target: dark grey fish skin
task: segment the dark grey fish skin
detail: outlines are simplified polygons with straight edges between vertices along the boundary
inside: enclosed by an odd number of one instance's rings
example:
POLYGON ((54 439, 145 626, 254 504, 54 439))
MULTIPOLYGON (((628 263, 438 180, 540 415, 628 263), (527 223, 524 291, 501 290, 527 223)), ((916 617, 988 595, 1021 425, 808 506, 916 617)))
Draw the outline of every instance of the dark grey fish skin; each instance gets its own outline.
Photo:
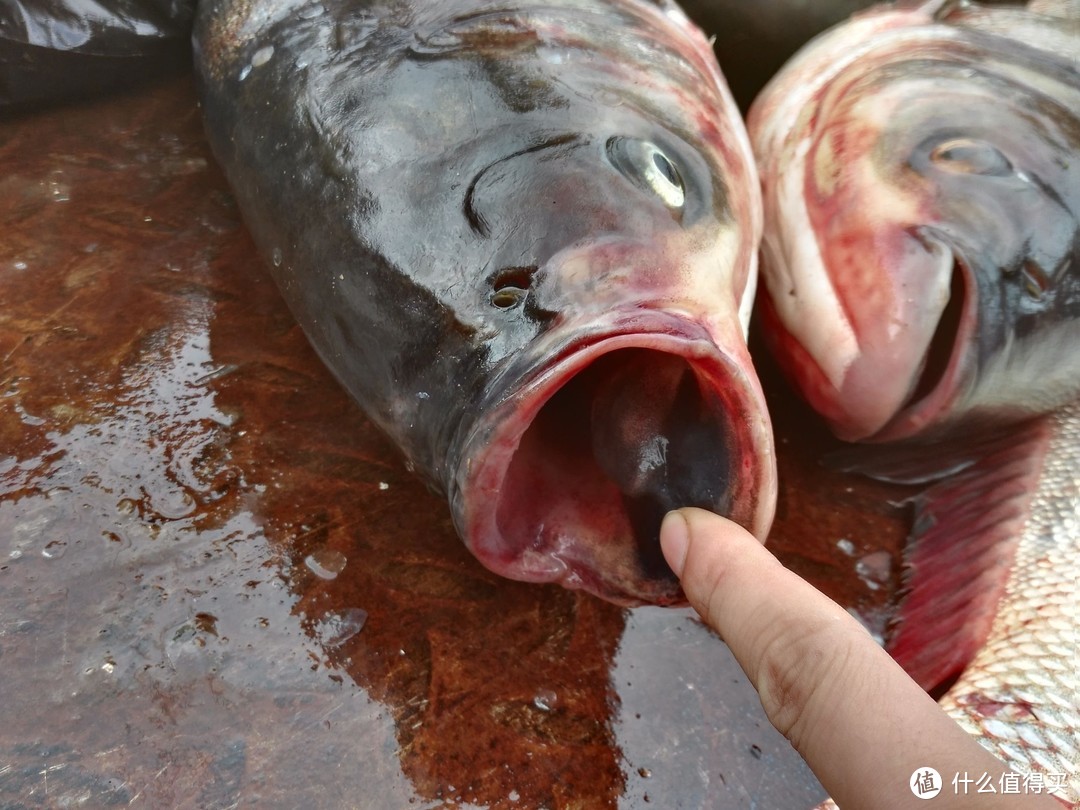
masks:
POLYGON ((490 569, 519 580, 560 582, 623 603, 675 603, 684 598, 656 545, 659 521, 667 509, 693 504, 726 513, 764 538, 775 502, 775 474, 769 420, 744 342, 761 224, 757 186, 745 132, 706 42, 673 3, 638 0, 565 0, 537 5, 485 2, 210 0, 201 4, 196 23, 196 61, 210 140, 280 289, 322 358, 375 421, 397 442, 414 468, 448 496, 457 529, 472 550, 490 569))

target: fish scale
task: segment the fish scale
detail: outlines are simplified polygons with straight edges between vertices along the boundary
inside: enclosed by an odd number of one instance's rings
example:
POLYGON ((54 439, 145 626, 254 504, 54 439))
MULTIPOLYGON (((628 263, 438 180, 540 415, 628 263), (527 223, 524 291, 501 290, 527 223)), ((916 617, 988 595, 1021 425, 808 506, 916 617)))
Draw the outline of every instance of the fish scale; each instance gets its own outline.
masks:
POLYGON ((941 701, 943 708, 984 746, 1019 773, 1065 774, 1067 784, 1060 795, 1075 805, 1080 799, 1080 605, 1080 401, 1048 417, 1050 437, 1041 475, 1006 588, 986 643, 941 701))

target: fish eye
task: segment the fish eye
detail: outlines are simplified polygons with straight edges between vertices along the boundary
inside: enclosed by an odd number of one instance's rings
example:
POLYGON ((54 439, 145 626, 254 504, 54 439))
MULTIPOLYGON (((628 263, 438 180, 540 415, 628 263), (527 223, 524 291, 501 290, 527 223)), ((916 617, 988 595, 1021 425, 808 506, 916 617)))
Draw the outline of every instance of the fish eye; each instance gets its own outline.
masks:
POLYGON ((953 138, 945 141, 934 147, 930 154, 930 160, 941 169, 957 173, 997 176, 1001 176, 1013 173, 1013 166, 1006 156, 994 146, 984 141, 967 138, 953 138))
POLYGON ((606 150, 611 163, 626 177, 640 187, 653 193, 669 208, 679 210, 683 208, 686 198, 685 185, 677 166, 660 147, 653 143, 637 139, 614 137, 608 140, 606 150))

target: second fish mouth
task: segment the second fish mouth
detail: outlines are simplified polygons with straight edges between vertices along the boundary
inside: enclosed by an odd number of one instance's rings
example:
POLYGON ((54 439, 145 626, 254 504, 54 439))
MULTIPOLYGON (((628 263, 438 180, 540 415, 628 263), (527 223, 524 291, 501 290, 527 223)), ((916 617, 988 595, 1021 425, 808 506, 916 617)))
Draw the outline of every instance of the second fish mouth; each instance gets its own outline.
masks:
POLYGON ((669 510, 692 505, 718 512, 762 533, 762 503, 771 518, 770 490, 775 488, 766 416, 757 412, 765 431, 751 428, 759 403, 741 375, 710 341, 658 332, 610 335, 573 351, 500 407, 504 412, 486 440, 474 445, 452 500, 459 530, 483 564, 510 578, 532 581, 556 581, 623 604, 673 604, 685 601, 677 580, 664 560, 659 543, 659 525, 669 510))
POLYGON ((975 284, 971 269, 961 255, 952 249, 953 256, 948 301, 940 315, 920 366, 913 377, 911 391, 886 425, 872 437, 872 441, 889 441, 902 438, 921 431, 928 425, 936 424, 953 405, 960 392, 966 351, 974 332, 975 284))

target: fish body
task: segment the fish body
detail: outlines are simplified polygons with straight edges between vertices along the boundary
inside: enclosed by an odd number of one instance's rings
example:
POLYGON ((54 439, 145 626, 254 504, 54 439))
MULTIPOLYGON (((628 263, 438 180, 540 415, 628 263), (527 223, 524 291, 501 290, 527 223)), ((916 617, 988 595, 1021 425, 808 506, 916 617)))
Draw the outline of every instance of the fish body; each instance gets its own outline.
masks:
POLYGON ((841 438, 875 443, 854 455, 862 468, 886 477, 930 483, 915 500, 916 514, 905 562, 903 601, 886 647, 922 686, 942 692, 945 709, 1009 766, 1046 784, 1066 803, 1080 802, 1080 614, 1080 160, 1080 4, 1053 0, 1024 7, 938 2, 882 7, 854 17, 809 45, 770 83, 749 114, 750 131, 762 178, 766 223, 763 245, 763 331, 790 379, 841 438))
POLYGON ((535 5, 478 0, 437 3, 345 0, 205 0, 197 10, 195 57, 209 137, 249 227, 288 303, 322 359, 433 487, 447 493, 456 528, 480 562, 506 577, 578 587, 620 603, 675 603, 684 599, 658 548, 658 524, 667 509, 692 503, 726 513, 763 538, 771 521, 776 489, 770 422, 745 344, 761 221, 757 181, 745 132, 705 38, 672 3, 637 0, 566 0, 535 5))
POLYGON ((1018 501, 1014 551, 1010 564, 1003 565, 1004 592, 982 645, 940 702, 946 711, 990 750, 1021 773, 1039 775, 1046 790, 1074 807, 1080 804, 1080 403, 1071 403, 1030 427, 1038 435, 1024 461, 1035 479, 1005 496, 1018 501))

